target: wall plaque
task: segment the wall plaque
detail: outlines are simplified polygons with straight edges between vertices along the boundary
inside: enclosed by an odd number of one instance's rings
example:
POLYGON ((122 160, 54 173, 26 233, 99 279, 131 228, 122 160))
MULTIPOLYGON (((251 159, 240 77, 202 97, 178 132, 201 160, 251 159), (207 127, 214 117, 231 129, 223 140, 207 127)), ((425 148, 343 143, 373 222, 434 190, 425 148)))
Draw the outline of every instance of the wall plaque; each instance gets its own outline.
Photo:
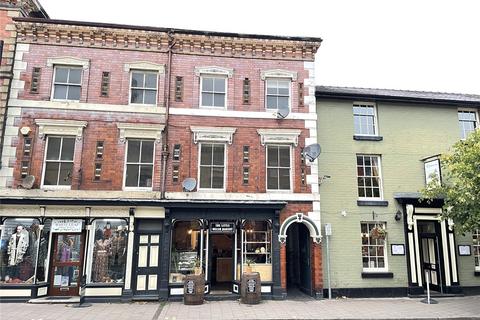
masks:
POLYGON ((51 232, 60 233, 69 233, 67 232, 77 233, 82 231, 83 220, 81 219, 53 219, 51 227, 51 232))
POLYGON ((210 225, 210 233, 214 234, 217 233, 217 234, 222 233, 228 233, 232 234, 235 233, 235 223, 233 222, 211 222, 210 225))

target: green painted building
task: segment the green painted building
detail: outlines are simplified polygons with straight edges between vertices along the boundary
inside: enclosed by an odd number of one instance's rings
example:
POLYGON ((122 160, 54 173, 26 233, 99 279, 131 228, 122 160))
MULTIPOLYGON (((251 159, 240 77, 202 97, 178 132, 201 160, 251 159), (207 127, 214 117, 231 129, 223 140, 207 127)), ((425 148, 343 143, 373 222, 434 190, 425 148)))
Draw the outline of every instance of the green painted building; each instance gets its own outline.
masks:
POLYGON ((330 258, 330 280, 333 296, 395 296, 424 294, 427 280, 431 289, 441 294, 480 293, 480 237, 478 233, 462 235, 456 234, 452 221, 442 221, 438 219, 442 204, 441 198, 431 203, 419 202, 419 192, 425 185, 431 174, 441 174, 440 155, 448 151, 454 143, 479 127, 480 95, 471 95, 392 90, 349 88, 318 86, 316 92, 318 123, 318 141, 323 150, 318 160, 322 225, 330 224, 332 233, 328 238, 329 246, 327 250, 325 231, 323 239, 323 267, 325 293, 328 287, 328 270, 327 251, 330 258))

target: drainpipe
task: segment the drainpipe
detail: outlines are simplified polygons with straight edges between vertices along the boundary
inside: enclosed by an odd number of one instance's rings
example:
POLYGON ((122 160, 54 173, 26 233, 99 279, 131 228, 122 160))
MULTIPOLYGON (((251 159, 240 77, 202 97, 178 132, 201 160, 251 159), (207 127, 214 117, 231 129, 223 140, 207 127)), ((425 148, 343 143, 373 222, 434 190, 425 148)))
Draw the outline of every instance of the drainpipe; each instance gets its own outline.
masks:
POLYGON ((173 30, 168 31, 168 48, 167 52, 168 56, 166 72, 166 79, 167 83, 164 96, 165 106, 166 110, 165 117, 165 128, 163 132, 162 164, 161 179, 161 199, 165 199, 166 185, 166 180, 167 162, 169 153, 168 148, 168 127, 169 113, 169 109, 171 90, 171 79, 172 61, 173 49, 175 45, 175 39, 173 34, 173 30))

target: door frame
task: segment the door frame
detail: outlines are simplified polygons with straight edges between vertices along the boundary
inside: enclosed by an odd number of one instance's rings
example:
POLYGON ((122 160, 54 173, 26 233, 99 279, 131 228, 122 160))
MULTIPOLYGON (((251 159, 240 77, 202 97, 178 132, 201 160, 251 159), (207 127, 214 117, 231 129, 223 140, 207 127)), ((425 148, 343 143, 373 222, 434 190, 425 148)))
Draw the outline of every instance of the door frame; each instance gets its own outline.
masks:
MULTIPOLYGON (((305 224, 301 223, 297 223, 290 225, 286 232, 287 240, 289 235, 291 243, 292 236, 295 236, 298 247, 293 249, 299 249, 301 245, 300 236, 300 229, 303 228, 306 232, 306 237, 308 245, 307 248, 307 265, 302 264, 300 250, 297 250, 297 259, 299 271, 299 276, 297 285, 299 290, 308 295, 313 297, 313 293, 312 262, 312 237, 310 236, 310 232, 308 228, 305 224), (301 274, 305 271, 309 272, 308 273, 308 281, 309 287, 305 287, 303 281, 304 275, 301 274), (289 233, 295 233, 290 235, 289 234, 289 233)), ((288 296, 288 265, 293 263, 289 257, 289 252, 290 251, 286 250, 286 268, 287 276, 286 274, 287 284, 287 298, 288 296)), ((288 239, 286 244, 288 245, 288 239)))
MULTIPOLYGON (((425 283, 426 281, 425 276, 425 262, 423 261, 424 253, 423 243, 423 239, 433 239, 434 252, 435 260, 435 270, 432 270, 437 273, 437 285, 433 284, 431 276, 432 271, 431 267, 426 270, 430 270, 430 288, 436 291, 443 293, 445 285, 444 280, 444 270, 442 262, 443 259, 440 248, 441 245, 439 241, 438 230, 438 223, 435 223, 435 233, 420 233, 420 256, 423 280, 425 283)), ((422 288, 426 289, 426 284, 424 283, 422 288)))
POLYGON ((80 258, 79 262, 75 263, 69 263, 72 265, 79 265, 79 273, 76 287, 74 296, 80 296, 80 288, 81 280, 83 275, 85 256, 85 247, 86 233, 84 229, 80 232, 64 232, 52 233, 51 240, 51 251, 48 268, 49 276, 48 278, 50 282, 48 288, 48 296, 72 296, 71 292, 73 289, 66 291, 69 294, 58 294, 62 292, 58 289, 55 289, 54 284, 54 267, 56 266, 55 261, 56 254, 58 249, 57 245, 58 235, 80 235, 81 246, 80 247, 80 258))
MULTIPOLYGON (((161 266, 161 262, 162 256, 161 257, 163 241, 162 231, 138 231, 138 228, 134 234, 133 255, 132 270, 131 287, 133 296, 158 296, 160 287, 161 274, 160 270, 161 266), (147 235, 149 236, 149 246, 150 244, 150 235, 159 235, 159 241, 158 245, 159 249, 158 254, 159 254, 157 267, 145 267, 148 268, 154 268, 157 270, 156 273, 150 273, 146 275, 148 279, 148 275, 155 274, 157 275, 157 283, 156 290, 148 290, 148 281, 147 283, 147 287, 141 295, 137 290, 137 279, 139 274, 138 259, 140 243, 140 236, 147 235)), ((149 264, 150 258, 150 247, 147 253, 147 261, 149 264)))
MULTIPOLYGON (((208 263, 209 267, 207 271, 208 276, 207 276, 209 287, 209 294, 212 289, 212 285, 214 281, 212 277, 213 261, 213 244, 212 237, 216 236, 227 235, 231 237, 232 247, 231 245, 232 253, 232 266, 231 275, 232 279, 229 285, 229 290, 231 293, 235 293, 233 290, 233 285, 235 282, 235 271, 236 266, 234 265, 235 261, 235 241, 236 239, 235 234, 236 233, 238 228, 237 228, 235 233, 221 233, 208 234, 208 244, 209 244, 207 252, 208 252, 208 263)), ((216 278, 215 281, 216 283, 216 278)))

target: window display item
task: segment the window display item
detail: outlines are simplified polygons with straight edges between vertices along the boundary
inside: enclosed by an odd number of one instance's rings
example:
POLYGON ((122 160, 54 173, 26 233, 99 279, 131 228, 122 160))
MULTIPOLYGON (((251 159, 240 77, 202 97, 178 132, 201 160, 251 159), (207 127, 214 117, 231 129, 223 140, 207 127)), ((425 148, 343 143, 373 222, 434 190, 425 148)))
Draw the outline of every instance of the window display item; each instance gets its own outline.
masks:
POLYGON ((17 265, 23 261, 23 258, 29 246, 29 235, 27 231, 21 225, 17 225, 15 233, 11 235, 8 246, 7 253, 9 257, 8 260, 8 265, 13 266, 17 265))

